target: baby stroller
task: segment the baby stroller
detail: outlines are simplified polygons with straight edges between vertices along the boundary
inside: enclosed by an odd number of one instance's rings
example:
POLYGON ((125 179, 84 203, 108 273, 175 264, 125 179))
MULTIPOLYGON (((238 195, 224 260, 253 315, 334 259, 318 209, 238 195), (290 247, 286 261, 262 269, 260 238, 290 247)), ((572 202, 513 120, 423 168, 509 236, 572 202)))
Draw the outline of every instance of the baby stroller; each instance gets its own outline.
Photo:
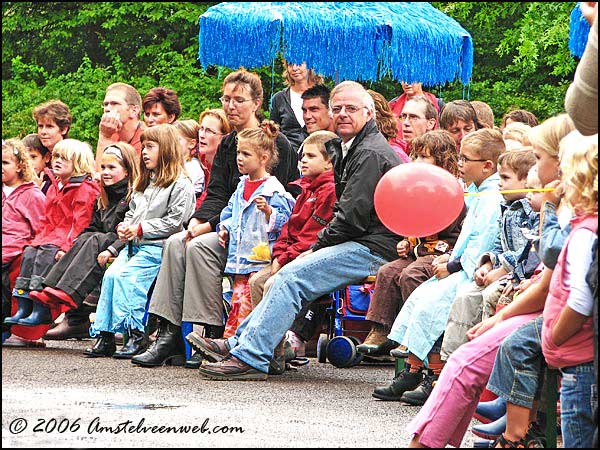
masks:
POLYGON ((336 291, 330 294, 331 305, 327 308, 328 326, 326 332, 320 335, 317 344, 317 359, 321 363, 328 361, 337 368, 351 367, 359 364, 363 359, 363 355, 357 352, 356 347, 364 340, 370 329, 370 324, 365 319, 373 292, 376 276, 368 276, 361 285, 349 285, 345 289, 336 291))

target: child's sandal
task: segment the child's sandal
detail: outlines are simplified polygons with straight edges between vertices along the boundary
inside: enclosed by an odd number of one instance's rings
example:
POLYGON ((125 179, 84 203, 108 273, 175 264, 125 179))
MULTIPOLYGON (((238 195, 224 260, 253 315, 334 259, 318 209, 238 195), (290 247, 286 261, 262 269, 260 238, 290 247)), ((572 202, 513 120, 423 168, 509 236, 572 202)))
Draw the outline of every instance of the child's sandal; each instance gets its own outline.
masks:
POLYGON ((524 439, 520 439, 517 441, 512 441, 505 438, 504 434, 501 434, 494 442, 492 446, 494 448, 526 448, 526 445, 524 439))

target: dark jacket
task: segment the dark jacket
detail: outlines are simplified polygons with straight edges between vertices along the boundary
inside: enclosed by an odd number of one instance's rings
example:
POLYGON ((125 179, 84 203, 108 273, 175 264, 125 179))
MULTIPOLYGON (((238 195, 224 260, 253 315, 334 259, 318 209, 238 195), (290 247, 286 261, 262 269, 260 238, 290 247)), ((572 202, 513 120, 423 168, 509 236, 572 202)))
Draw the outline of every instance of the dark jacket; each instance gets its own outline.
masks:
POLYGON ((127 199, 129 178, 125 178, 111 186, 105 186, 105 190, 108 198, 108 204, 106 209, 100 209, 97 203, 94 210, 91 221, 88 227, 82 231, 81 235, 89 232, 114 233, 114 241, 111 245, 111 253, 116 256, 121 249, 125 246, 126 242, 121 241, 117 238, 116 231, 116 226, 124 220, 125 214, 129 208, 129 202, 125 200, 127 199))
POLYGON ((369 248, 371 252, 391 261, 397 258, 396 245, 401 237, 387 229, 380 221, 375 211, 374 202, 375 189, 381 177, 390 169, 401 163, 400 159, 377 128, 372 118, 356 136, 345 159, 342 159, 341 145, 336 146, 336 154, 334 158, 334 168, 337 201, 334 207, 334 218, 318 235, 318 240, 311 248, 316 251, 321 248, 335 245, 350 241, 359 243, 369 248))
POLYGON ((308 136, 306 129, 300 125, 295 115, 291 105, 290 86, 273 95, 270 113, 270 119, 280 125, 281 131, 288 139, 293 149, 297 154, 301 144, 308 136))
MULTIPOLYGON (((214 231, 220 220, 220 214, 237 188, 241 176, 236 163, 237 142, 236 137, 237 133, 233 131, 223 139, 218 148, 211 171, 211 175, 207 190, 207 195, 199 209, 191 217, 210 222, 212 228, 214 231)), ((287 138, 281 132, 276 139, 276 145, 279 155, 279 163, 272 169, 272 174, 285 186, 299 177, 297 162, 297 155, 293 150, 287 138)))

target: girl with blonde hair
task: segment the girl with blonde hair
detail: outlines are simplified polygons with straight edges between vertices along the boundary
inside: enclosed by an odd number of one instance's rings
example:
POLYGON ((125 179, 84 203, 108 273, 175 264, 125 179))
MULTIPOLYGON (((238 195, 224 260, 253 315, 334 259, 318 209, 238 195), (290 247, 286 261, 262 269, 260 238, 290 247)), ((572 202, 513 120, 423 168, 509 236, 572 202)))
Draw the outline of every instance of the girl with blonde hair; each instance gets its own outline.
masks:
POLYGON ((111 257, 116 257, 125 244, 117 238, 116 227, 124 218, 129 206, 133 180, 138 176, 138 159, 137 152, 133 146, 123 141, 106 146, 100 158, 101 175, 100 182, 100 192, 90 224, 79 235, 71 248, 50 271, 43 281, 44 289, 40 292, 32 293, 31 297, 50 306, 57 304, 61 305, 63 311, 80 307, 87 296, 100 287, 106 264, 111 257))
MULTIPOLYGON (((20 264, 22 251, 33 239, 44 214, 45 204, 45 196, 33 181, 35 175, 31 159, 25 146, 17 139, 2 140, 2 303, 3 319, 11 315, 11 293, 20 264)), ((2 325, 4 342, 4 333, 9 331, 8 325, 2 325)))

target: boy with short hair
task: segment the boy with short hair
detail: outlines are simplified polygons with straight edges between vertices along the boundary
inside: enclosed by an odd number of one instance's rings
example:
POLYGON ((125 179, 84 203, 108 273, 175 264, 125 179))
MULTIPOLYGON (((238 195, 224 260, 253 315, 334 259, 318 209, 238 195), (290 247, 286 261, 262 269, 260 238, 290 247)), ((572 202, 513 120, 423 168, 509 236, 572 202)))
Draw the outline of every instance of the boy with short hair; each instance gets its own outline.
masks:
POLYGON ((482 254, 479 259, 473 281, 467 286, 459 290, 451 308, 442 344, 441 357, 445 361, 454 350, 467 341, 466 333, 471 327, 494 314, 498 300, 507 284, 516 285, 531 276, 539 261, 535 252, 529 252, 531 245, 521 230, 537 230, 539 226, 539 213, 534 210, 526 198, 526 192, 510 192, 522 190, 526 187, 528 170, 535 165, 536 160, 531 147, 518 150, 505 152, 498 158, 498 171, 500 178, 500 190, 507 191, 502 194, 504 198, 500 205, 501 215, 499 222, 499 232, 493 249, 482 254))
POLYGON ((468 211, 458 238, 451 255, 438 261, 434 266, 434 276, 415 289, 404 304, 392 327, 388 338, 407 348, 409 355, 405 368, 388 386, 376 387, 372 396, 383 400, 405 401, 403 394, 412 391, 420 397, 427 398, 443 366, 439 352, 449 312, 457 291, 472 282, 479 256, 485 252, 491 250, 499 232, 498 223, 502 198, 498 191, 499 177, 497 170, 497 160, 506 149, 500 131, 484 128, 468 134, 462 140, 459 157, 459 172, 472 197, 468 204, 468 211), (424 377, 422 371, 426 361, 430 372, 424 377))

